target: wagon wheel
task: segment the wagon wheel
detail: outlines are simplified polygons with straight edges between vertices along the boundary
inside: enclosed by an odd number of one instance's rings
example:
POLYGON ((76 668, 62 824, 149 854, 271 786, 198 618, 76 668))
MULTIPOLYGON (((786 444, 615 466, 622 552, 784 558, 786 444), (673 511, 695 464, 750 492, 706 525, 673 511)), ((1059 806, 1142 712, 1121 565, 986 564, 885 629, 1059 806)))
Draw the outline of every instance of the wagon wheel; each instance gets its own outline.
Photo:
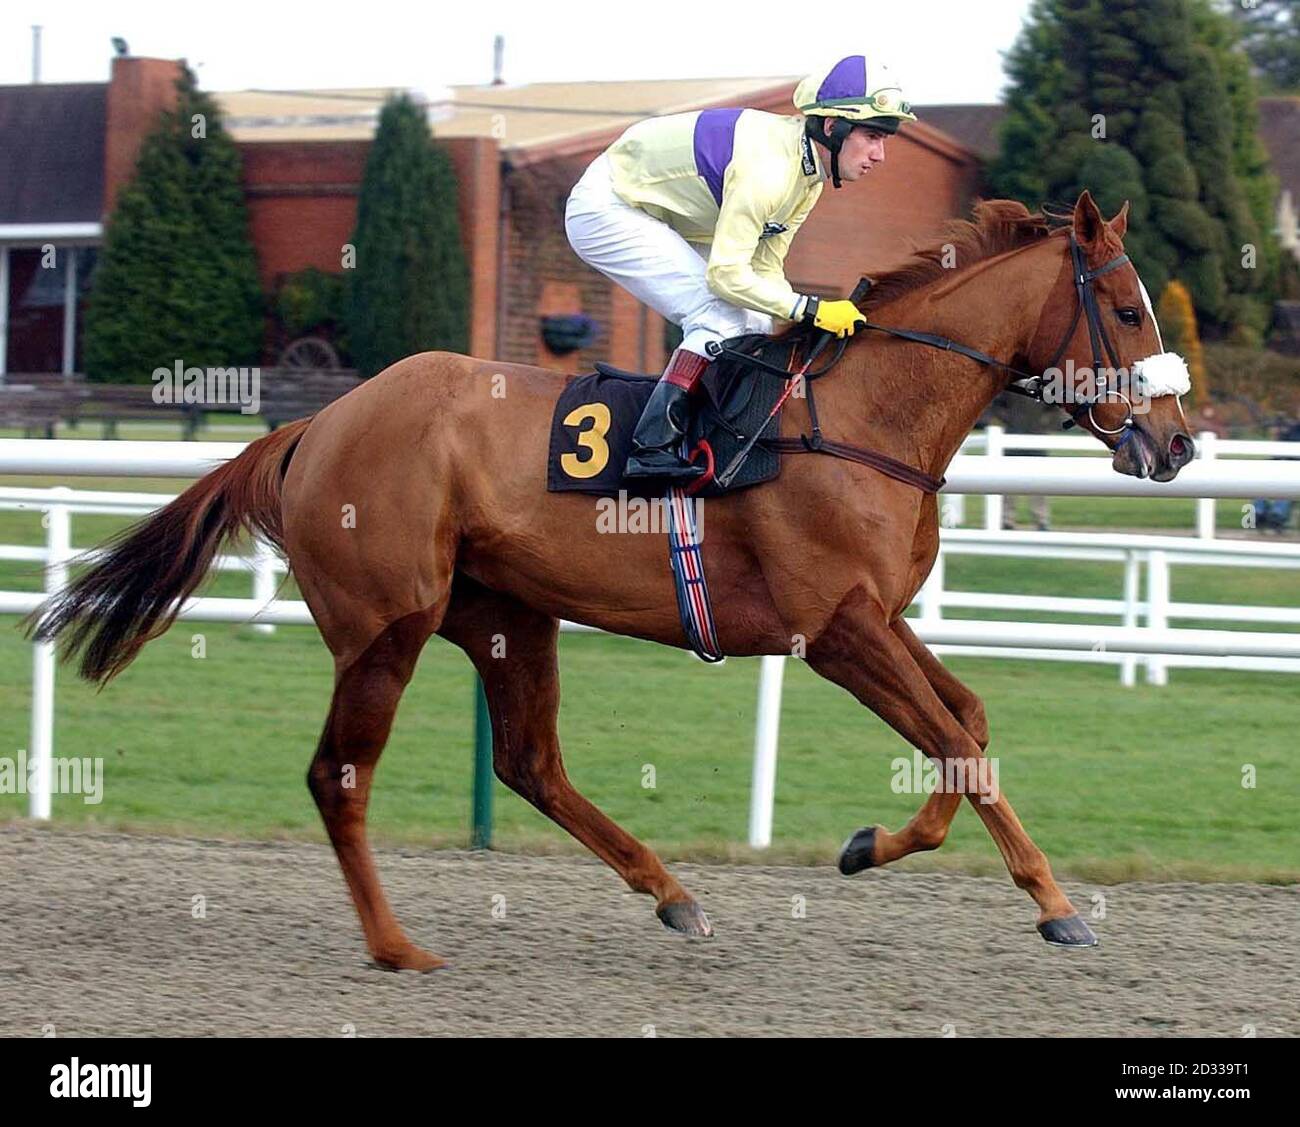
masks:
POLYGON ((302 337, 290 343, 282 353, 279 362, 279 367, 318 370, 335 370, 341 367, 338 354, 329 342, 319 337, 302 337))

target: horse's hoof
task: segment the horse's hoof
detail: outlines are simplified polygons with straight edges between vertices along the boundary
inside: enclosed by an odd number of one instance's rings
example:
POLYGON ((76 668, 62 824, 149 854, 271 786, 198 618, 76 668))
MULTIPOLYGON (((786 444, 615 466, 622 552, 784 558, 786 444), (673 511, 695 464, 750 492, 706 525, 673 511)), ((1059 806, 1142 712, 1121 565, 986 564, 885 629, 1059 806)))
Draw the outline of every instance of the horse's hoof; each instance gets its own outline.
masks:
POLYGON ((1047 943, 1055 946, 1075 948, 1084 948, 1098 946, 1099 940, 1080 915, 1076 914, 1065 918, 1046 921, 1037 925, 1037 929, 1047 943))
POLYGON ((442 959, 413 945, 398 950, 373 953, 374 964, 381 969, 389 971, 411 970, 419 972, 428 972, 443 968, 449 965, 442 959))
POLYGON ((846 841, 839 855, 838 864, 839 871, 844 875, 851 875, 873 866, 873 854, 876 828, 872 827, 859 830, 846 841))
POLYGON ((688 936, 701 937, 710 937, 714 932, 704 912, 694 900, 684 900, 663 904, 656 908, 656 915, 667 928, 688 936))

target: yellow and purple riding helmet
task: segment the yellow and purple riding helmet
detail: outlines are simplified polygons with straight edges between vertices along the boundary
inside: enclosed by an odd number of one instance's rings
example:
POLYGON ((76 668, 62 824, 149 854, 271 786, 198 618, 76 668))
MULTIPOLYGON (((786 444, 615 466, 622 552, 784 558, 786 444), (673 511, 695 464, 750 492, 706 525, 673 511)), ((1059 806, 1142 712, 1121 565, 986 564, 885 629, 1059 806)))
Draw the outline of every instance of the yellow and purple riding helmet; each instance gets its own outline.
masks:
POLYGON ((832 179, 835 187, 839 187, 838 158, 840 147, 854 127, 863 126, 893 135, 903 123, 917 120, 898 83, 884 63, 871 63, 863 54, 841 58, 827 73, 817 72, 803 79, 796 88, 793 99, 795 107, 808 119, 806 125, 808 136, 830 151, 832 179), (823 132, 817 118, 835 118, 829 135, 823 132))

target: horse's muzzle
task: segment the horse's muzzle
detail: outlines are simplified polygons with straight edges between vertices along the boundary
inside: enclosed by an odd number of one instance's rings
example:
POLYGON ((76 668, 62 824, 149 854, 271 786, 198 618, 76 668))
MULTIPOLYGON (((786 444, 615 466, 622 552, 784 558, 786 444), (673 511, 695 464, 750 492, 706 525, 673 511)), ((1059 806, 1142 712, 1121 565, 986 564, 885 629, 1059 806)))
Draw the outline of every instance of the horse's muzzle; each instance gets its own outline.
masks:
POLYGON ((1116 471, 1135 477, 1163 482, 1174 480, 1181 468, 1195 458, 1195 443, 1183 430, 1175 429, 1167 434, 1155 434, 1140 422, 1134 421, 1126 438, 1117 445, 1113 459, 1113 467, 1116 471))

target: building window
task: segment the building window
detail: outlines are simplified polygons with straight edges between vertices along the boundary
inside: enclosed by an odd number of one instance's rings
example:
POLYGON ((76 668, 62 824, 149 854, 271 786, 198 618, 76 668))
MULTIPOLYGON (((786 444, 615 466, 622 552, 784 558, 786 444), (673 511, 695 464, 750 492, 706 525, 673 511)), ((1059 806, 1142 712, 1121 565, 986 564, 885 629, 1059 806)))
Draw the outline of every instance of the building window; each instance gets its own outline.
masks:
POLYGON ((61 372, 63 351, 63 320, 65 300, 65 275, 70 258, 66 250, 58 247, 52 265, 42 265, 43 257, 41 248, 10 248, 9 253, 8 333, 6 354, 8 371, 15 373, 61 372))
POLYGON ((0 274, 8 280, 0 297, 4 337, 0 372, 20 374, 81 371, 84 306, 98 252, 96 247, 58 245, 50 254, 37 247, 0 247, 0 254, 7 256, 6 268, 0 274))

